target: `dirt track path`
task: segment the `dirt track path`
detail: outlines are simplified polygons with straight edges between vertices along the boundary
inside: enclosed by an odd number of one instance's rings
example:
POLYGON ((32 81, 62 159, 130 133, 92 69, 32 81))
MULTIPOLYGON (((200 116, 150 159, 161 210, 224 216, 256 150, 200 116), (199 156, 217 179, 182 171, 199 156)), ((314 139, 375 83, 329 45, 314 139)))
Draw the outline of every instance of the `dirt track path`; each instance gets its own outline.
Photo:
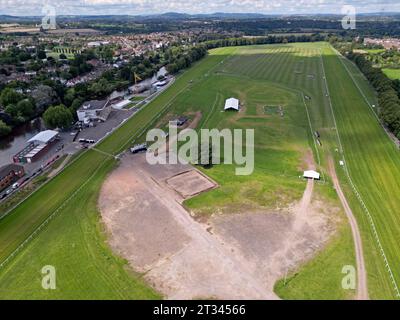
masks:
POLYGON ((365 264, 364 259, 362 243, 360 233, 357 222, 342 190, 337 176, 333 160, 332 157, 328 159, 329 172, 333 181, 334 186, 345 211, 347 217, 349 221, 351 227, 355 248, 357 268, 357 287, 356 300, 367 300, 369 299, 367 283, 367 277, 365 264))
POLYGON ((294 231, 299 232, 307 220, 308 211, 311 204, 311 200, 313 192, 314 184, 314 180, 309 180, 307 181, 307 185, 302 198, 299 204, 295 215, 296 219, 294 220, 293 229, 294 231))

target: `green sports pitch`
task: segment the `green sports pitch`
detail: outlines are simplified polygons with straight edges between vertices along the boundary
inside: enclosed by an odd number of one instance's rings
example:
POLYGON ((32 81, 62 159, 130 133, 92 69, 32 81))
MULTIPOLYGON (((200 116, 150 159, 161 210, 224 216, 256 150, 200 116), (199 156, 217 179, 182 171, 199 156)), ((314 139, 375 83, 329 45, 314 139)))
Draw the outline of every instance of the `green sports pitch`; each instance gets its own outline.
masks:
MULTIPOLYGON (((234 179, 232 166, 218 166, 206 172, 220 183, 220 188, 190 200, 186 205, 199 214, 209 215, 214 207, 229 211, 256 206, 268 208, 287 204, 300 198, 305 185, 298 178, 298 167, 305 150, 311 149, 326 182, 318 185, 317 192, 330 206, 339 204, 327 174, 327 159, 332 156, 336 163, 344 159, 348 172, 338 165, 336 169, 361 231, 368 274, 368 285, 371 298, 396 298, 397 286, 400 281, 399 257, 400 223, 400 159, 399 152, 381 127, 371 106, 376 103, 374 93, 354 65, 342 58, 326 43, 299 44, 219 48, 211 51, 207 57, 177 78, 174 84, 95 148, 80 155, 61 173, 0 220, 0 299, 156 299, 162 296, 147 285, 140 274, 133 272, 124 260, 112 253, 106 242, 106 235, 96 206, 99 190, 106 176, 118 163, 114 157, 128 148, 167 113, 179 114, 184 112, 201 111, 202 116, 199 128, 243 127, 256 127, 256 167, 255 174, 240 181, 234 179), (224 99, 233 95, 237 96, 246 104, 245 115, 241 120, 219 111, 224 99), (41 268, 46 265, 54 265, 57 269, 57 290, 47 291, 41 288, 41 268), (313 130, 318 130, 323 138, 322 147, 315 143, 313 130), (243 191, 236 196, 238 188, 243 191)), ((344 292, 340 285, 341 265, 355 263, 350 230, 343 219, 338 232, 316 257, 290 274, 283 285, 281 281, 276 284, 276 291, 282 298, 331 299, 353 298, 352 293, 344 292)))

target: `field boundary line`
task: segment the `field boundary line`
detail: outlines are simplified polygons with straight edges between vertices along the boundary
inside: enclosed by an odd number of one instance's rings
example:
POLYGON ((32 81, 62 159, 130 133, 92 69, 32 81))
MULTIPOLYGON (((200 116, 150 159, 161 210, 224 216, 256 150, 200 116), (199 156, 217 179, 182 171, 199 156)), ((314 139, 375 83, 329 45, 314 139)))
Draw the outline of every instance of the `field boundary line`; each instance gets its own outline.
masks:
MULTIPOLYGON (((378 234, 373 218, 364 202, 353 181, 350 174, 345 157, 345 154, 341 140, 337 124, 335 115, 333 110, 333 106, 329 90, 328 82, 327 81, 324 63, 321 50, 320 51, 320 60, 322 64, 322 68, 324 77, 324 82, 329 98, 329 102, 334 122, 339 145, 340 147, 344 162, 344 170, 347 178, 357 198, 363 209, 366 214, 373 232, 374 237, 384 261, 385 267, 386 268, 393 286, 396 297, 400 298, 400 293, 391 268, 385 253, 378 234)), ((340 60, 340 57, 336 57, 340 60)))
POLYGON ((0 263, 0 270, 20 251, 29 243, 33 240, 36 235, 60 212, 81 190, 85 187, 98 172, 109 159, 107 158, 102 161, 96 169, 88 179, 77 189, 56 209, 27 237, 11 254, 7 256, 7 258, 0 263))
MULTIPOLYGON (((354 83, 372 112, 380 125, 384 130, 385 133, 396 146, 400 147, 400 140, 390 134, 384 124, 379 117, 377 113, 374 109, 363 91, 355 79, 353 75, 346 65, 342 60, 346 59, 343 55, 334 48, 332 47, 333 50, 339 58, 340 61, 345 68, 347 72, 350 76, 353 82, 354 83)), ((368 82, 369 80, 361 73, 368 82)), ((354 63, 352 61, 348 60, 350 63, 354 63)), ((358 68, 358 66, 354 64, 355 67, 358 68)))
POLYGON ((116 158, 117 156, 118 155, 114 155, 101 150, 95 147, 91 147, 93 148, 89 148, 92 150, 100 153, 108 157, 116 158))
POLYGON ((202 126, 201 125, 201 129, 204 128, 205 124, 207 124, 208 120, 210 119, 213 112, 214 112, 215 106, 216 106, 218 101, 219 101, 219 97, 222 95, 218 92, 217 92, 215 100, 210 112, 208 113, 207 117, 204 122, 202 126))

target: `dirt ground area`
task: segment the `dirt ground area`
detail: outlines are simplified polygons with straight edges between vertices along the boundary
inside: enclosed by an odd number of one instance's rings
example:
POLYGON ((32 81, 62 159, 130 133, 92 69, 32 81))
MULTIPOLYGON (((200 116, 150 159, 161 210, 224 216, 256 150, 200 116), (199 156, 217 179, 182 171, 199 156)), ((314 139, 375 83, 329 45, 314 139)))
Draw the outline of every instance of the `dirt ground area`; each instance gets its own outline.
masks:
POLYGON ((145 273, 145 278, 158 290, 170 299, 214 298, 233 299, 275 299, 276 295, 267 291, 257 276, 252 274, 244 260, 232 254, 231 250, 206 230, 207 226, 196 222, 181 205, 183 198, 164 181, 174 176, 194 169, 188 165, 148 165, 144 154, 128 155, 122 158, 120 167, 112 173, 103 186, 99 201, 100 210, 107 229, 110 234, 110 244, 117 252, 127 259, 135 270, 145 273))
POLYGON ((228 215, 216 215, 208 222, 210 230, 214 235, 238 250, 247 262, 253 273, 258 274, 269 291, 273 291, 274 284, 286 274, 314 256, 317 251, 321 250, 329 237, 335 232, 334 221, 331 221, 332 209, 327 210, 322 202, 318 201, 311 202, 311 197, 313 182, 309 180, 302 202, 285 212, 275 213, 257 212, 228 215))
MULTIPOLYGON (((333 230, 321 203, 311 200, 313 191, 314 181, 308 181, 302 201, 285 212, 256 212, 231 215, 215 215, 206 224, 194 220, 181 204, 185 197, 202 189, 193 188, 193 183, 200 177, 191 165, 148 165, 144 154, 123 156, 119 167, 108 178, 103 186, 99 201, 100 210, 109 235, 110 243, 113 249, 126 259, 135 270, 145 273, 146 280, 169 299, 213 298, 222 299, 278 299, 273 290, 274 283, 288 271, 309 258, 323 245, 333 230)), ((204 190, 214 183, 201 175, 201 180, 205 179, 204 190)))

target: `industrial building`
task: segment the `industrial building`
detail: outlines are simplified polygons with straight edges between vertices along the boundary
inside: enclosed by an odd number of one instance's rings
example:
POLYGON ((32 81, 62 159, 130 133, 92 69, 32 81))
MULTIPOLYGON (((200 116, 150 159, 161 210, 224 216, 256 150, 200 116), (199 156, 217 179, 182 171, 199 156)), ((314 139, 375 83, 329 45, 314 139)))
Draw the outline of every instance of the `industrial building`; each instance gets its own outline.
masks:
POLYGON ((48 151, 51 146, 58 138, 59 132, 51 130, 47 130, 39 133, 30 139, 28 141, 28 145, 22 150, 13 157, 13 163, 31 163, 35 161, 48 151))

